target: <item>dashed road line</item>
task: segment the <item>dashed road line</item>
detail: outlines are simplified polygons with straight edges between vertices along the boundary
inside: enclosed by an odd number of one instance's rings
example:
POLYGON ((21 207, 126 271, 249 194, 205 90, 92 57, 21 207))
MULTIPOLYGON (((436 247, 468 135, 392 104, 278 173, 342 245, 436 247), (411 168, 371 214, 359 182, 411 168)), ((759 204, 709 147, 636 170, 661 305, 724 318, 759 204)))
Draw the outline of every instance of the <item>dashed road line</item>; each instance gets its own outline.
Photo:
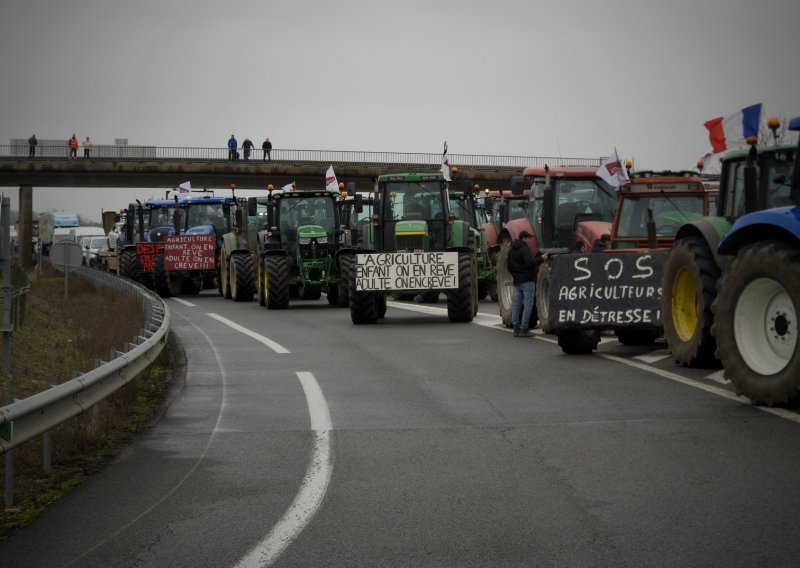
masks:
POLYGON ((236 330, 260 342, 279 354, 288 354, 290 351, 278 343, 264 336, 250 330, 234 322, 215 313, 207 313, 207 315, 236 330))

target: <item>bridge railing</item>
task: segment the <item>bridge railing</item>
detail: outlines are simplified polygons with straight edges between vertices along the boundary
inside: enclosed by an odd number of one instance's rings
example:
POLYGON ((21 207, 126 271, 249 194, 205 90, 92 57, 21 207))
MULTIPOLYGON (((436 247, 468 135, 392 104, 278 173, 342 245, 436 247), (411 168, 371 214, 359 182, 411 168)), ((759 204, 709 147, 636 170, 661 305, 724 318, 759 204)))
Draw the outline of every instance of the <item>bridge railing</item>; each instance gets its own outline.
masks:
MULTIPOLYGON (((333 150, 273 149, 269 158, 275 162, 297 164, 317 163, 362 166, 399 166, 437 168, 441 163, 442 154, 434 153, 386 152, 333 150)), ((103 145, 94 145, 88 160, 140 161, 223 162, 230 161, 228 148, 177 147, 103 145)), ((600 166, 602 158, 512 156, 469 154, 449 154, 449 161, 451 165, 476 169, 523 169, 529 166, 542 166, 546 164, 600 166)), ((36 147, 34 160, 69 160, 69 149, 65 146, 40 145, 36 147)), ((27 144, 0 145, 0 160, 29 160, 29 148, 27 144)), ((264 152, 259 148, 254 148, 249 155, 249 161, 261 161, 265 159, 264 152)), ((244 149, 238 148, 239 162, 244 162, 244 149)), ((83 149, 79 147, 77 161, 83 160, 83 149)))

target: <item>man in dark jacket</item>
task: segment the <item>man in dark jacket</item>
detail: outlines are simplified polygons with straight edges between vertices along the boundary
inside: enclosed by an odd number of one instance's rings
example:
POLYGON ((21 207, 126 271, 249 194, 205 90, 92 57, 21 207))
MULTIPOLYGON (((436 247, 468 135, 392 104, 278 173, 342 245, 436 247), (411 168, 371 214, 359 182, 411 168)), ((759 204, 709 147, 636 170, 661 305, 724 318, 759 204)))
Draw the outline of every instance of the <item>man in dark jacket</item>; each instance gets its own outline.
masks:
POLYGON ((527 245, 527 240, 533 236, 526 231, 522 231, 519 236, 513 243, 508 255, 507 265, 514 284, 514 296, 512 306, 512 322, 514 330, 514 337, 530 337, 529 330, 531 314, 535 299, 535 286, 538 269, 542 261, 548 259, 546 254, 534 256, 527 245))

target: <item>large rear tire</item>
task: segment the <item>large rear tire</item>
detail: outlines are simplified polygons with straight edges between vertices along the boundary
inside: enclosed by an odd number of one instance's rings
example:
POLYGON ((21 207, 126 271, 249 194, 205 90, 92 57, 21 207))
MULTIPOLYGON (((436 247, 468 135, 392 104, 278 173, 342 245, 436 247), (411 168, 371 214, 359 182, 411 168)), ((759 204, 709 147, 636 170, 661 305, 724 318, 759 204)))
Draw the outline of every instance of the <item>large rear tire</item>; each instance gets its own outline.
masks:
POLYGON ((219 269, 217 277, 218 283, 218 292, 226 299, 231 299, 232 297, 230 282, 230 267, 229 263, 233 262, 232 258, 228 260, 224 250, 220 249, 218 264, 219 269))
POLYGON ((153 277, 155 290, 158 295, 163 298, 167 298, 172 295, 170 288, 168 275, 164 267, 165 259, 163 252, 160 252, 155 255, 153 267, 153 277))
POLYGON ((257 273, 257 282, 258 302, 260 306, 266 306, 267 303, 266 298, 266 280, 267 276, 266 271, 266 265, 264 261, 266 259, 262 259, 258 262, 257 273))
POLYGON ((800 249, 778 241, 767 241, 747 246, 741 250, 726 271, 719 283, 719 294, 714 305, 715 323, 711 333, 715 335, 726 378, 732 381, 738 394, 748 397, 756 404, 781 405, 793 403, 800 399, 800 256, 800 249))
POLYGON ((350 254, 342 254, 339 259, 340 267, 340 281, 338 285, 338 301, 337 305, 340 307, 349 307, 349 288, 350 274, 353 261, 353 256, 350 254))
MULTIPOLYGON (((378 312, 376 304, 376 294, 368 291, 360 291, 356 289, 356 279, 355 270, 351 270, 349 280, 349 305, 352 323, 357 324, 375 324, 378 318, 378 312)), ((385 307, 385 296, 381 295, 383 299, 383 304, 385 307)))
POLYGON ((140 281, 141 266, 138 259, 138 256, 135 250, 123 250, 120 255, 119 260, 119 267, 120 275, 135 281, 140 281))
POLYGON ((245 253, 234 253, 231 258, 230 267, 231 267, 230 280, 231 298, 236 302, 248 302, 253 300, 255 278, 253 257, 251 253, 247 252, 245 253))
POLYGON ((266 304, 268 309, 287 309, 289 306, 289 269, 288 258, 284 255, 267 255, 264 260, 266 277, 265 280, 265 290, 266 304))
POLYGON ((670 252, 663 269, 661 307, 664 336, 676 362, 684 366, 691 367, 713 366, 718 364, 715 356, 716 342, 711 333, 714 317, 711 307, 716 297, 716 283, 720 276, 720 269, 717 265, 711 250, 703 239, 698 237, 689 237, 676 241, 670 252))
POLYGON ((515 291, 511 275, 508 270, 507 263, 508 254, 511 248, 512 242, 510 239, 504 239, 502 243, 497 258, 497 270, 496 274, 497 290, 497 301, 499 312, 505 327, 512 328, 512 305, 515 291))
POLYGON ((459 273, 458 288, 446 290, 448 317, 451 323, 467 323, 473 321, 477 299, 477 279, 475 258, 474 253, 466 252, 458 252, 458 267, 459 273))

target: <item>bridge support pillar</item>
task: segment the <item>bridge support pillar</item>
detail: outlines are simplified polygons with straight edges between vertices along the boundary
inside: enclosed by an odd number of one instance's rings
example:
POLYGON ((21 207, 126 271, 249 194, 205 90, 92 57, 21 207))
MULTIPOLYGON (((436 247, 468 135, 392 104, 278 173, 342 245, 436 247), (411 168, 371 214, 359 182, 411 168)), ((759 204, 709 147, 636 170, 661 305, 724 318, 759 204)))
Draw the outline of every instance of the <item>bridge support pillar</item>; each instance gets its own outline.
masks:
POLYGON ((17 242, 20 264, 25 268, 31 267, 34 263, 32 242, 33 234, 32 229, 33 225, 32 220, 32 185, 21 185, 19 191, 19 217, 17 237, 17 242))

